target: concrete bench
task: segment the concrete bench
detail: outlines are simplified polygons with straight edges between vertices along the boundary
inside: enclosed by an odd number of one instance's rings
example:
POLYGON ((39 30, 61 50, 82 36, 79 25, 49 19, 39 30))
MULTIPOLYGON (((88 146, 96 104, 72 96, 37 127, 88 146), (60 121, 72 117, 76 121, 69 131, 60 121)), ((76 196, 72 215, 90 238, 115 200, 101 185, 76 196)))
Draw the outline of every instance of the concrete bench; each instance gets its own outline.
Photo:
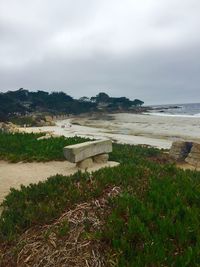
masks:
POLYGON ((112 152, 112 144, 111 140, 98 140, 96 141, 84 142, 84 143, 72 145, 64 147, 63 151, 65 157, 69 162, 76 163, 79 168, 83 168, 85 169, 91 167, 93 164, 93 162, 98 163, 105 163, 107 162, 109 157, 108 153, 112 152))

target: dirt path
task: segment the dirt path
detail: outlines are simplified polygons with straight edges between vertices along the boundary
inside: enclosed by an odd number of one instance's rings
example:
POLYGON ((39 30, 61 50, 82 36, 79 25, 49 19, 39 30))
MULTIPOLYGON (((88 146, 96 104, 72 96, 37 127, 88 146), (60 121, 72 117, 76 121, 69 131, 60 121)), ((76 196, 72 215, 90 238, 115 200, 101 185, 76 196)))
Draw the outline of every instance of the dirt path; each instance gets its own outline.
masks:
MULTIPOLYGON (((17 189, 19 189, 22 184, 26 186, 32 183, 37 183, 45 180, 49 177, 57 174, 68 175, 75 173, 78 170, 75 165, 66 161, 54 161, 43 163, 39 163, 35 162, 31 163, 9 163, 4 161, 0 161, 0 204, 4 198, 9 192, 11 187, 17 189)), ((95 165, 87 170, 90 172, 97 170, 103 167, 113 167, 119 164, 115 162, 109 162, 106 164, 93 164, 95 165)))

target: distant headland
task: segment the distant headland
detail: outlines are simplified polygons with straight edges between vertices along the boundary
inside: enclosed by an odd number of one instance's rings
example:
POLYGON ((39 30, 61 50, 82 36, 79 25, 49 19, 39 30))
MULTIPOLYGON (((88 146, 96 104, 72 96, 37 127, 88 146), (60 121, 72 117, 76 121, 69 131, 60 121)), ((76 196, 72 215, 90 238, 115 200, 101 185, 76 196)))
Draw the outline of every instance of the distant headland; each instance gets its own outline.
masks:
POLYGON ((27 121, 28 116, 32 116, 34 114, 53 115, 57 115, 70 114, 75 115, 84 113, 97 112, 122 112, 133 111, 138 112, 142 109, 143 101, 139 99, 130 100, 129 98, 125 97, 110 97, 107 93, 102 92, 95 96, 90 98, 85 96, 78 99, 76 99, 67 94, 63 92, 49 92, 38 90, 37 92, 33 92, 26 89, 20 88, 19 90, 13 91, 8 91, 4 93, 0 93, 0 121, 4 121, 11 120, 15 118, 25 116, 27 121))

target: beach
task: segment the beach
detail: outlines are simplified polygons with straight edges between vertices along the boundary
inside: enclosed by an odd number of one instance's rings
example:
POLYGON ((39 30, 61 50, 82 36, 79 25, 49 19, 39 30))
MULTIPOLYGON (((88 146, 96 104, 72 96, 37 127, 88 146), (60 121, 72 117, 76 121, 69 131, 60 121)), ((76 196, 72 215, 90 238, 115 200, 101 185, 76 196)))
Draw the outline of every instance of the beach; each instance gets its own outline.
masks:
POLYGON ((200 142, 200 118, 183 116, 158 116, 146 114, 116 113, 118 114, 99 114, 76 116, 68 119, 56 121, 56 126, 20 128, 20 131, 31 132, 49 132, 55 135, 62 135, 68 137, 76 136, 87 137, 97 139, 110 139, 113 141, 118 143, 139 145, 148 145, 162 149, 169 149, 173 141, 178 140, 188 140, 200 142))

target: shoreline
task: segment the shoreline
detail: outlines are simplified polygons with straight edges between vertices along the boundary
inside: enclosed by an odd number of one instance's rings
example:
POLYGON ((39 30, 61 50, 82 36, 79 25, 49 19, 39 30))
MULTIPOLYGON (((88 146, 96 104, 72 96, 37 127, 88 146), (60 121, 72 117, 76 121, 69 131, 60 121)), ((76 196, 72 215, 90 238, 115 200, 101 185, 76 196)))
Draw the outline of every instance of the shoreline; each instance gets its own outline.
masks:
POLYGON ((124 144, 147 145, 163 149, 169 149, 173 141, 178 140, 188 140, 200 142, 200 125, 199 127, 200 118, 195 118, 163 116, 158 116, 142 114, 120 113, 113 114, 96 114, 76 116, 62 120, 57 120, 55 126, 20 128, 20 131, 27 132, 49 132, 58 136, 62 135, 67 137, 78 136, 99 139, 103 139, 107 138, 113 140, 111 141, 124 144))

